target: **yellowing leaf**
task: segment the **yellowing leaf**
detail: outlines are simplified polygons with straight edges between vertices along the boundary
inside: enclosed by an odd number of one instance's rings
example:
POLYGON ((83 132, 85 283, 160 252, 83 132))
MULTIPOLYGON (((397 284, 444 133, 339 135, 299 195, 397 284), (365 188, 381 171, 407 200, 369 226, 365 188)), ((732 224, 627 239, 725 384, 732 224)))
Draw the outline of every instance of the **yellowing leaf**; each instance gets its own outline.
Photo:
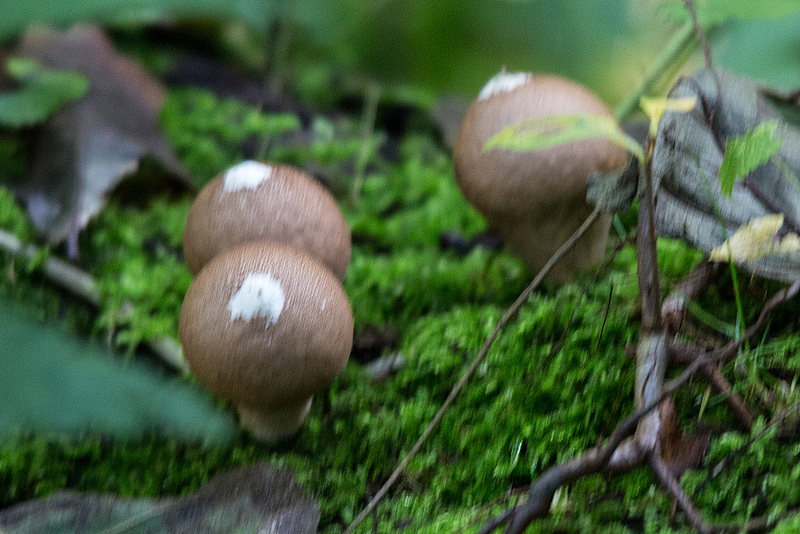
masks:
POLYGON ((554 115, 525 120, 503 129, 486 142, 483 150, 500 149, 522 152, 534 152, 569 143, 589 139, 606 139, 626 149, 640 160, 644 158, 643 150, 639 144, 622 131, 615 119, 606 115, 584 114, 566 114, 564 115, 554 115))
POLYGON ((792 233, 787 235, 782 239, 780 243, 778 252, 782 254, 787 254, 791 253, 800 252, 800 237, 796 234, 792 233))
POLYGON ((772 214, 750 220, 747 224, 742 226, 725 242, 711 251, 709 259, 713 261, 726 261, 743 262, 756 260, 770 255, 800 252, 800 236, 794 233, 786 235, 782 240, 777 239, 777 234, 783 224, 784 214, 772 214))
POLYGON ((695 108, 696 102, 696 97, 675 98, 647 97, 640 98, 640 106, 650 120, 649 134, 654 137, 657 133, 659 121, 664 112, 668 111, 683 112, 688 112, 695 108))

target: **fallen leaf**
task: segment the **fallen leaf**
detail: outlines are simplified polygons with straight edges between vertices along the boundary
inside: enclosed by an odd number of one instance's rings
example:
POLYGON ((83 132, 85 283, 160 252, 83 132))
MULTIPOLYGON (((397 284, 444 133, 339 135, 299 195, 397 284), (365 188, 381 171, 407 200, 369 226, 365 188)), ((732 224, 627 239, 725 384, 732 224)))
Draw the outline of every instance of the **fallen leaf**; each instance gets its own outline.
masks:
MULTIPOLYGON (((782 214, 786 231, 800 235, 800 130, 783 120, 752 80, 718 69, 713 71, 703 70, 679 82, 669 94, 676 98, 695 97, 702 103, 687 113, 666 112, 661 119, 652 160, 652 178, 657 191, 656 220, 659 235, 683 239, 688 243, 710 253, 753 220, 774 214, 782 214), (760 144, 766 145, 767 151, 740 148, 738 163, 729 158, 738 150, 726 151, 726 140, 752 137, 759 126, 760 144), (729 194, 723 191, 720 175, 726 156, 730 162, 723 176, 734 176, 729 194), (747 180, 734 180, 745 171, 747 180), (771 154, 763 163, 764 154, 771 154)), ((749 271, 773 279, 792 282, 800 278, 800 255, 791 252, 793 237, 784 246, 765 255, 755 248, 738 256, 742 266, 749 271)), ((727 254, 717 250, 716 258, 727 258, 727 254)), ((751 227, 750 248, 755 247, 751 227)))
POLYGON ((67 491, 55 493, 48 498, 17 505, 0 512, 0 531, 4 534, 19 534, 35 532, 45 532, 53 534, 85 534, 119 532, 137 532, 153 534, 290 534, 308 534, 316 532, 320 514, 318 505, 294 480, 293 474, 285 470, 277 471, 264 462, 253 466, 229 471, 215 477, 198 491, 184 498, 138 499, 124 499, 111 495, 93 495, 67 491))
POLYGON ((710 429, 699 429, 695 434, 685 434, 679 425, 673 401, 668 398, 659 409, 659 414, 661 426, 659 433, 659 439, 662 457, 670 472, 679 480, 685 471, 699 467, 708 452, 711 435, 710 429))
POLYGON ((68 31, 60 32, 45 28, 34 28, 26 33, 17 52, 21 56, 34 59, 51 68, 78 72, 89 79, 89 88, 85 97, 62 108, 44 126, 38 138, 28 180, 15 186, 15 191, 25 202, 34 225, 53 245, 69 239, 68 252, 71 257, 76 255, 77 234, 104 205, 106 196, 124 177, 136 169, 141 158, 147 155, 154 157, 169 171, 188 185, 191 181, 160 130, 158 116, 166 94, 158 82, 133 61, 117 53, 100 29, 90 26, 77 26, 68 31))
POLYGON ((784 219, 783 214, 773 214, 753 219, 741 227, 725 242, 711 251, 709 259, 713 261, 733 261, 738 263, 757 260, 772 255, 800 252, 800 237, 796 234, 788 234, 782 240, 777 237, 778 232, 783 225, 784 219))

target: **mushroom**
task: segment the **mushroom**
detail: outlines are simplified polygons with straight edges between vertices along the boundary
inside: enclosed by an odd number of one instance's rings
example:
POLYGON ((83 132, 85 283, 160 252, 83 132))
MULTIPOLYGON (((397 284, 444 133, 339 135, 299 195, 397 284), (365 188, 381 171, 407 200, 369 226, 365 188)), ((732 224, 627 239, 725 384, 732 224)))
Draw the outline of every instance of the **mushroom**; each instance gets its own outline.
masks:
POLYGON ((307 252, 326 264, 341 281, 344 277, 350 260, 350 231, 333 197, 318 183, 302 171, 286 165, 269 165, 255 161, 245 161, 231 168, 208 183, 197 196, 189 212, 184 233, 184 254, 189 271, 195 275, 214 257, 228 248, 251 241, 275 241, 288 244, 307 252))
POLYGON ((310 408, 312 397, 325 389, 346 364, 352 347, 353 333, 352 310, 338 279, 316 259, 304 252, 283 244, 271 242, 253 242, 229 249, 212 259, 193 281, 184 299, 179 322, 179 336, 190 368, 200 382, 217 396, 229 400, 237 406, 242 425, 264 442, 272 442, 292 436, 301 426, 310 408))
MULTIPOLYGON (((625 166, 627 159, 625 150, 607 140, 583 140, 534 152, 515 152, 499 150, 483 151, 485 143, 502 129, 523 120, 563 114, 600 114, 613 116, 611 110, 591 91, 573 82, 556 76, 501 72, 489 81, 469 107, 460 127, 454 151, 454 173, 459 186, 466 198, 500 234, 511 251, 519 255, 531 270, 538 271, 594 209, 586 204, 587 181, 594 173, 609 173, 625 166)), ((612 216, 604 214, 560 261, 551 272, 549 278, 560 283, 570 281, 575 272, 589 267, 603 257, 612 216)))

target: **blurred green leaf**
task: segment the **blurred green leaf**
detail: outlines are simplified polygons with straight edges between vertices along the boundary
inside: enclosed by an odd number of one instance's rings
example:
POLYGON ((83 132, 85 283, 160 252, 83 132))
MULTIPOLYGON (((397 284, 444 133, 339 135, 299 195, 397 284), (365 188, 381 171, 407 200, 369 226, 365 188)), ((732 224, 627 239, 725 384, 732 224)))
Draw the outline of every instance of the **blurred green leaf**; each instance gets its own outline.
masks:
POLYGON ((195 493, 183 498, 125 499, 109 495, 84 495, 72 492, 62 492, 45 499, 20 504, 0 512, 0 531, 4 534, 22 534, 36 532, 46 532, 52 534, 104 534, 128 532, 143 532, 154 534, 204 533, 209 534, 256 534, 266 532, 279 532, 283 534, 309 534, 315 532, 320 517, 319 506, 295 482, 292 474, 287 471, 276 471, 267 464, 263 463, 230 471, 217 476, 195 493))
POLYGON ((195 0, 139 0, 132 2, 125 0, 77 0, 66 2, 52 2, 48 0, 28 0, 4 6, 3 16, 0 20, 0 42, 13 38, 33 24, 45 24, 57 26, 68 26, 81 21, 90 20, 102 23, 141 22, 162 19, 168 16, 183 16, 226 17, 246 21, 253 27, 260 29, 267 29, 272 21, 276 11, 274 2, 266 0, 237 0, 207 1, 199 2, 195 0))
MULTIPOLYGON (((800 10, 800 0, 707 0, 695 3, 699 21, 703 24, 709 26, 717 25, 732 20, 743 20, 776 19, 785 17, 800 10)), ((683 21, 689 18, 688 12, 682 0, 673 0, 662 4, 659 9, 671 19, 677 21, 683 21)))
POLYGON ((716 64, 741 75, 749 77, 773 88, 792 90, 800 85, 800 12, 796 12, 786 17, 778 19, 746 20, 734 20, 722 27, 712 35, 712 52, 716 64))
POLYGON ((730 197, 736 180, 744 179, 748 174, 760 165, 768 161, 770 157, 778 152, 782 145, 782 140, 774 137, 777 126, 777 121, 770 121, 758 125, 753 130, 748 132, 744 135, 731 138, 726 141, 723 161, 719 173, 719 179, 723 195, 730 197))
POLYGON ((138 362, 123 363, 95 348, 86 346, 50 328, 20 317, 4 303, 0 303, 0 404, 0 439, 27 432, 62 434, 80 436, 87 432, 131 439, 154 433, 194 442, 226 443, 235 435, 235 425, 231 416, 218 410, 208 394, 181 380, 170 380, 155 368, 138 362))
POLYGON ((581 140, 603 138, 618 144, 635 155, 640 160, 644 159, 643 149, 638 143, 623 132, 614 118, 604 115, 579 114, 575 115, 558 115, 526 120, 504 129, 489 139, 485 145, 484 150, 496 148, 522 152, 529 151, 537 151, 581 140))
POLYGON ((6 71, 21 84, 21 89, 0 94, 0 124, 9 127, 17 127, 30 126, 44 121, 51 114, 65 104, 82 97, 88 89, 88 81, 86 77, 75 72, 45 68, 39 61, 22 58, 10 58, 6 64, 6 71))

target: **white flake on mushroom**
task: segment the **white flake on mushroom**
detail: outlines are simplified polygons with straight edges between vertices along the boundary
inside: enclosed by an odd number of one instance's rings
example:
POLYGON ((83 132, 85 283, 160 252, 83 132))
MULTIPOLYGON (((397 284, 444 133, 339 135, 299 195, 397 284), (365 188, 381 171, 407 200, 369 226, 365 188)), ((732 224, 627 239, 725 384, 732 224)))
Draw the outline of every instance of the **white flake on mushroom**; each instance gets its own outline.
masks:
POLYGON ((247 160, 232 167, 225 173, 223 190, 227 192, 235 192, 244 189, 254 189, 263 182, 270 178, 272 171, 270 166, 257 161, 247 160))
POLYGON ((500 72, 488 81, 478 95, 478 100, 484 100, 498 93, 509 92, 527 83, 531 79, 531 74, 527 72, 520 72, 514 73, 500 72))
POLYGON ((263 317, 267 319, 265 328, 277 322, 285 303, 285 295, 280 283, 267 273, 251 273, 243 282, 241 286, 231 298, 228 303, 228 309, 231 315, 229 320, 233 321, 240 318, 249 321, 254 318, 263 317))

